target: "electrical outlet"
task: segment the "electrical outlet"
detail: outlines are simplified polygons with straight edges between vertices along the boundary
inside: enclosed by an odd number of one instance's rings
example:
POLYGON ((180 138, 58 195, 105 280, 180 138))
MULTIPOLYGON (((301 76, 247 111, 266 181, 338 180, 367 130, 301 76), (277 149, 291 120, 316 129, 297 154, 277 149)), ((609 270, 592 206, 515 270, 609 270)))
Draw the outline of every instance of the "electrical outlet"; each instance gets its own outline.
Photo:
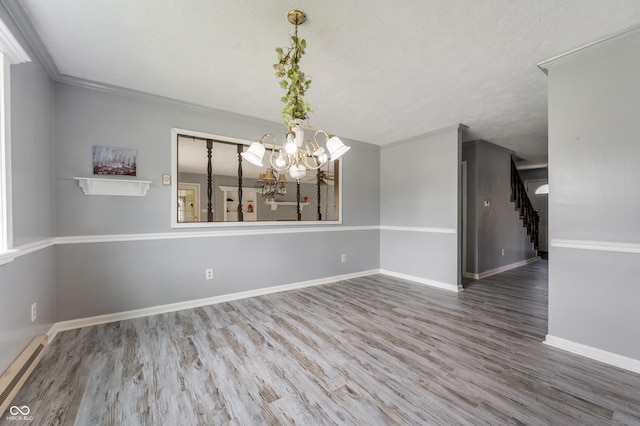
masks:
POLYGON ((205 272, 205 277, 208 281, 209 280, 213 279, 213 269, 206 269, 205 272))
POLYGON ((347 260, 347 256, 346 254, 342 254, 341 259, 342 262, 346 262, 347 260))
POLYGON ((501 255, 504 256, 505 256, 505 249, 503 248, 501 252, 501 255))
POLYGON ((36 321, 37 317, 37 303, 34 302, 31 306, 31 320, 32 322, 36 321))

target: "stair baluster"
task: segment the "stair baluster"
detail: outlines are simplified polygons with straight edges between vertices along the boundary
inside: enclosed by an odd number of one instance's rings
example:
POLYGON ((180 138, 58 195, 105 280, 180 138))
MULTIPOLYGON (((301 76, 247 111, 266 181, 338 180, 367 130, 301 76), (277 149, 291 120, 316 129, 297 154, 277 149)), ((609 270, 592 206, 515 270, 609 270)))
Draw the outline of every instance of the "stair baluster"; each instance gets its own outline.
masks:
POLYGON ((511 201, 514 202, 515 209, 519 211, 520 217, 523 221, 523 226, 527 228, 527 233, 530 237, 530 241, 534 244, 534 249, 538 251, 538 231, 539 215, 535 210, 527 194, 526 189, 522 181, 512 158, 511 163, 511 201))

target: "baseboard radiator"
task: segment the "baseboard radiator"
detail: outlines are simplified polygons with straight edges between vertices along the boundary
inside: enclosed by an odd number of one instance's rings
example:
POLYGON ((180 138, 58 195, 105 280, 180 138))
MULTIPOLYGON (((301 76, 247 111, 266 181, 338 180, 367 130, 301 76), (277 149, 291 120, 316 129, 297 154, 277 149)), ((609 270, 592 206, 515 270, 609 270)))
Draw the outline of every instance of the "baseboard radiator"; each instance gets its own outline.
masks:
POLYGON ((5 372, 0 377, 0 417, 9 406, 18 392, 42 357, 48 344, 47 335, 35 337, 32 341, 5 372))

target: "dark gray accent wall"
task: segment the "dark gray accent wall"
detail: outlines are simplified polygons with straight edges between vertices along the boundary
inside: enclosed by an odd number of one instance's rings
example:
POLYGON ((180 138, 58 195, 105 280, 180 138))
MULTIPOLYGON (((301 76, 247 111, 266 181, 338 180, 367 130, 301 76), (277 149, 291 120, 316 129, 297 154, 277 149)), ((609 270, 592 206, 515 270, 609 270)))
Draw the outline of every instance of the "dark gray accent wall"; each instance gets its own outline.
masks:
POLYGON ((467 254, 467 272, 479 274, 535 257, 536 253, 513 203, 510 199, 511 193, 510 178, 511 156, 512 152, 483 140, 465 142, 462 146, 462 159, 467 161, 468 181, 467 217, 468 229, 467 254))
MULTIPOLYGON (((10 66, 11 90, 11 123, 13 247, 49 238, 54 235, 53 215, 52 154, 53 126, 53 83, 33 52, 23 38, 4 8, 0 5, 0 17, 31 57, 32 62, 10 66)), ((34 337, 46 332, 56 318, 55 306, 54 249, 50 248, 21 256, 12 262, 0 266, 0 357, 0 372, 4 371, 34 337), (35 301, 38 307, 38 320, 31 322, 31 306, 35 301)))
MULTIPOLYGON (((58 320, 71 319, 196 299, 379 268, 379 229, 367 230, 236 236, 62 245, 57 247, 58 320), (205 271, 208 267, 214 269, 214 280, 205 280, 205 271), (347 263, 341 263, 341 254, 347 254, 347 263)), ((161 175, 171 171, 171 128, 175 127, 250 140, 257 140, 266 132, 284 136, 284 125, 221 112, 207 112, 56 83, 56 144, 55 149, 56 227, 58 236, 195 232, 202 229, 170 229, 170 187, 160 185, 161 175), (84 196, 73 176, 91 176, 91 145, 101 145, 133 148, 138 151, 138 179, 154 181, 146 197, 84 196)), ((380 193, 379 148, 374 145, 343 139, 352 148, 343 158, 343 226, 379 226, 380 193)), ((247 231, 247 227, 206 228, 210 232, 247 231)), ((257 231, 265 226, 251 227, 257 231)))
POLYGON ((638 245, 640 241, 640 198, 639 194, 640 170, 637 164, 640 153, 636 125, 640 120, 640 39, 636 36, 585 54, 578 53, 570 60, 563 61, 549 70, 549 218, 551 246, 549 256, 549 335, 640 361, 640 308, 640 256, 637 252, 625 253, 625 243, 638 245), (585 249, 585 242, 595 242, 592 250, 585 249), (605 247, 598 249, 598 242, 606 242, 605 247), (563 242, 573 243, 574 247, 567 247, 563 242))

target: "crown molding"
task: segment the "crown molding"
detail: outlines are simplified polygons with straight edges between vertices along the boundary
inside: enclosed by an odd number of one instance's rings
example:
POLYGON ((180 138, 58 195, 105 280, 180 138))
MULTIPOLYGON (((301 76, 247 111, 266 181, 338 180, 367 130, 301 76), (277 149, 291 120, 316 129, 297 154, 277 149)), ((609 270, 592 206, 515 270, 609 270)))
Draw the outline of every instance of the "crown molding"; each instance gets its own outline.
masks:
POLYGON ((17 64, 31 61, 31 59, 10 30, 4 22, 0 18, 0 49, 8 59, 10 64, 17 64))
POLYGON ((257 123, 264 125, 278 125, 279 123, 259 118, 228 111, 167 97, 148 93, 127 88, 89 80, 72 76, 65 74, 60 74, 58 78, 53 80, 57 83, 89 89, 109 94, 128 97, 139 100, 162 104, 203 113, 214 113, 257 123))
POLYGON ((54 82, 61 76, 57 66, 53 60, 37 32, 31 23, 24 10, 18 1, 4 0, 0 0, 0 2, 4 7, 31 49, 42 64, 54 82))
POLYGON ((627 29, 612 35, 580 47, 538 63, 537 65, 544 73, 548 75, 548 71, 565 63, 573 61, 592 54, 607 48, 627 41, 635 38, 640 37, 640 25, 638 25, 627 29))

